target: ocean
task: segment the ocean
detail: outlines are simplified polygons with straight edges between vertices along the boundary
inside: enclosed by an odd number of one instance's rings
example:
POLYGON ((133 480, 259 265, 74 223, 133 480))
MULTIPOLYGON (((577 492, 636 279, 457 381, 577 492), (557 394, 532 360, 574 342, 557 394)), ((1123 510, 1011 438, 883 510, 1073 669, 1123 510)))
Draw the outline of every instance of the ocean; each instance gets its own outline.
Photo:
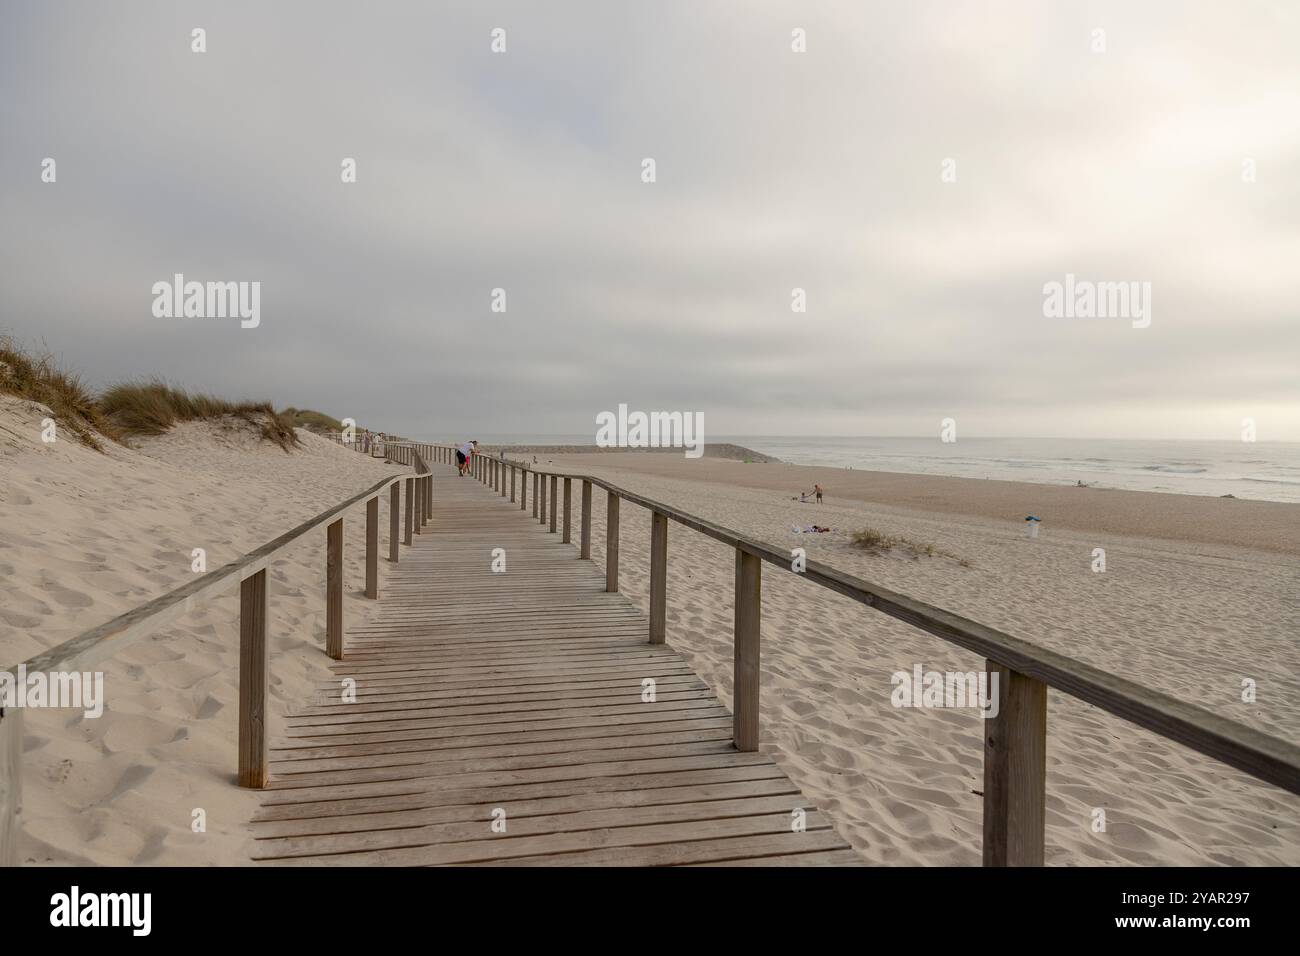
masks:
MULTIPOLYGON (((1264 442, 1027 438, 962 438, 951 444, 935 438, 799 436, 718 436, 706 434, 707 441, 735 443, 790 463, 909 473, 1075 485, 1079 481, 1099 487, 1294 502, 1300 503, 1300 443, 1264 442)), ((594 444, 594 435, 484 435, 479 439, 492 444, 594 444)))

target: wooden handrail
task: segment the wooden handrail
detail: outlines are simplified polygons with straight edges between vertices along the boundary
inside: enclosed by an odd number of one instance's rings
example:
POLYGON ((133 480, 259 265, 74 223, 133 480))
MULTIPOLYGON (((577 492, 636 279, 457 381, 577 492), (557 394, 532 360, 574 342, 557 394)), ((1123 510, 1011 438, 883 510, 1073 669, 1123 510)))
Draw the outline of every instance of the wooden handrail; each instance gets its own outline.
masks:
POLYGON ((373 496, 405 476, 398 475, 385 478, 343 502, 319 514, 242 557, 223 566, 36 656, 25 662, 28 673, 58 669, 74 670, 103 659, 190 611, 197 599, 212 597, 264 568, 297 539, 317 528, 330 523, 343 512, 362 501, 373 496))
POLYGON ((545 505, 543 476, 583 482, 584 534, 580 557, 589 552, 589 487, 598 485, 608 493, 607 591, 618 590, 618 502, 624 499, 651 512, 651 641, 662 640, 662 602, 666 576, 659 569, 667 546, 661 516, 735 548, 737 555, 737 640, 736 681, 737 745, 750 744, 750 714, 756 721, 758 680, 742 671, 758 660, 758 565, 741 560, 744 554, 799 576, 986 658, 986 669, 1000 673, 1000 714, 988 721, 985 736, 985 864, 1041 864, 1045 794, 1046 697, 1043 688, 1049 686, 1292 793, 1300 794, 1300 747, 1145 686, 818 562, 806 561, 796 570, 790 550, 767 543, 593 476, 557 471, 482 453, 484 460, 501 462, 535 473, 535 491, 545 505))

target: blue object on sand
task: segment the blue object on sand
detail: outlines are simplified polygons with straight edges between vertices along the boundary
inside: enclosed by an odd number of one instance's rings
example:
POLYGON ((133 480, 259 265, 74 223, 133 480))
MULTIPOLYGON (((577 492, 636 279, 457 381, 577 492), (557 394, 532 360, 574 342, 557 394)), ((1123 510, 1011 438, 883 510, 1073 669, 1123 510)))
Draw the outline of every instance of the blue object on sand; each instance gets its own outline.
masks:
POLYGON ((1037 522, 1042 520, 1036 516, 1030 515, 1031 516, 1026 516, 1025 521, 1033 521, 1037 522))

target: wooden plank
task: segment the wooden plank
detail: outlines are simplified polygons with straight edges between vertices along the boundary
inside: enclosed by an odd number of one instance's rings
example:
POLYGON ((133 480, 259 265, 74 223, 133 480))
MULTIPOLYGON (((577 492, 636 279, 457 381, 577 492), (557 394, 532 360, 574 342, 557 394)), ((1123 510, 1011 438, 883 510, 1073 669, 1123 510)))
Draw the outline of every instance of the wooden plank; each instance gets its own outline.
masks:
POLYGON ((266 722, 267 708, 267 594, 266 571, 262 570, 241 582, 238 738, 238 780, 241 787, 260 788, 266 786, 268 775, 267 751, 268 743, 266 722))
POLYGON ((424 533, 424 479, 418 475, 413 479, 414 505, 413 532, 418 535, 424 533))
POLYGON ((613 801, 623 797, 721 785, 758 786, 775 781, 794 788, 771 762, 757 761, 747 754, 748 763, 714 767, 700 767, 671 771, 658 770, 613 776, 594 776, 504 784, 494 782, 490 788, 480 786, 427 788, 420 782, 394 788, 389 793, 354 796, 330 793, 325 800, 300 799, 301 794, 291 791, 267 794, 254 818, 254 828, 260 822, 342 818, 351 816, 436 808, 475 807, 490 801, 523 801, 553 799, 562 801, 577 811, 584 809, 587 801, 613 801))
POLYGON ((378 599, 378 550, 379 500, 376 496, 367 502, 366 515, 366 575, 365 594, 367 598, 378 599))
POLYGON ((1045 842, 1046 743, 1047 684, 999 665, 994 661, 986 661, 990 682, 997 680, 998 713, 984 722, 985 751, 983 841, 984 866, 1043 866, 1045 842))
MULTIPOLYGON (((666 806, 752 797, 784 796, 788 799, 798 796, 798 791, 784 776, 764 779, 688 784, 629 790, 602 790, 528 798, 503 791, 492 795, 495 800, 508 803, 513 816, 526 817, 549 814, 666 806)), ((472 801, 428 806, 417 799, 394 801, 379 812, 365 812, 363 808, 348 808, 362 811, 255 819, 253 827, 256 839, 377 830, 387 830, 483 819, 483 805, 472 801)))
POLYGON ((0 708, 0 867, 13 867, 19 865, 19 842, 21 830, 23 729, 22 710, 18 707, 0 708))
POLYGON ((550 475, 550 487, 549 491, 550 495, 549 532, 554 534, 557 529, 557 517, 558 505, 557 482, 558 480, 556 475, 550 475))
POLYGON ((390 488, 389 521, 389 560, 393 563, 398 563, 399 559, 400 492, 400 483, 393 483, 390 488))
MULTIPOLYGON (((589 809, 580 813, 537 814, 521 813, 511 804, 501 808, 506 811, 507 834, 514 840, 526 836, 562 836, 570 838, 598 830, 618 831, 647 826, 696 825, 783 814, 787 817, 803 798, 799 794, 751 797, 728 800, 605 809, 589 809)), ((254 859, 319 855, 481 841, 492 820, 493 807, 481 807, 476 818, 429 823, 416 826, 381 828, 334 833, 261 837, 253 850, 254 859)))
POLYGON ((735 746, 742 752, 758 750, 759 726, 760 655, 761 587, 761 562, 757 557, 737 548, 735 581, 733 706, 735 715, 735 746))
POLYGON ((844 853, 840 838, 832 830, 818 829, 802 833, 777 833, 735 836, 722 839, 688 841, 641 847, 624 847, 583 851, 551 856, 540 855, 475 864, 502 866, 643 866, 764 865, 777 865, 767 862, 803 850, 811 853, 832 851, 839 846, 844 853))
POLYGON ((591 553, 591 520, 592 498, 592 486, 590 481, 584 480, 582 484, 581 501, 582 512, 581 517, 580 552, 579 558, 585 560, 590 559, 591 553))
POLYGON ((572 497, 571 496, 571 479, 567 477, 563 478, 564 510, 562 543, 567 544, 571 542, 572 497))
POLYGON ((413 500, 414 494, 414 480, 411 476, 405 479, 405 511, 404 534, 404 542, 407 546, 411 546, 413 542, 414 514, 414 504, 413 500))
POLYGON ((606 530, 607 534, 606 551, 606 582, 605 591, 610 592, 618 592, 619 524, 619 497, 610 491, 607 498, 607 507, 606 530))
POLYGON ((664 644, 666 639, 666 573, 668 524, 667 517, 657 512, 652 512, 651 518, 650 579, 649 610, 649 644, 664 644))
MULTIPOLYGON (((781 834, 789 830, 790 814, 783 812, 716 820, 691 821, 511 836, 508 832, 493 840, 490 818, 477 823, 478 839, 457 839, 446 842, 394 847, 382 846, 382 835, 370 833, 378 847, 324 855, 313 855, 308 847, 295 853, 292 847, 273 862, 356 866, 379 865, 413 866, 463 864, 489 861, 523 863, 539 855, 595 851, 593 859, 607 864, 617 860, 630 860, 632 865, 679 863, 691 858, 688 845, 692 842, 744 836, 781 834)), ((828 830, 830 825, 816 812, 808 813, 809 831, 828 830)), ((808 832, 795 835, 807 842, 808 832)), ((830 843, 841 844, 837 836, 830 843)))
POLYGON ((344 652, 343 611, 343 524, 341 517, 327 527, 326 562, 326 651, 329 657, 335 660, 341 660, 344 652))

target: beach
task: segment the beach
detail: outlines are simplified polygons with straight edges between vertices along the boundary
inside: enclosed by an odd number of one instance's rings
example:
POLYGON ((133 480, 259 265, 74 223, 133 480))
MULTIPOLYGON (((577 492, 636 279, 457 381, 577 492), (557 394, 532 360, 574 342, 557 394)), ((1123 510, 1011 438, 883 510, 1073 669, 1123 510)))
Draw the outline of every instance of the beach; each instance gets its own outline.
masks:
MULTIPOLYGON (((1300 655, 1297 651, 1295 528, 1300 506, 857 471, 658 454, 616 453, 543 457, 543 467, 601 476, 628 489, 942 607, 1290 740, 1300 732, 1300 655), (867 527, 933 547, 933 554, 899 548, 872 555, 851 545, 849 534, 867 527), (821 506, 790 499, 816 482, 827 490, 821 506), (1037 540, 1027 538, 1023 517, 1032 512, 1043 519, 1037 540), (1258 684, 1255 703, 1240 699, 1245 677, 1258 684), (1105 550, 1105 571, 1093 571, 1097 548, 1105 550), (814 524, 834 529, 826 534, 794 532, 814 524)), ((210 569, 249 551, 395 470, 300 429, 301 447, 286 453, 237 423, 194 422, 101 454, 70 441, 39 444, 40 408, 5 398, 0 547, 7 596, 0 614, 0 654, 8 667, 191 579, 192 549, 202 546, 210 569)), ((982 670, 982 659, 776 569, 763 568, 761 745, 869 863, 979 865, 983 778, 982 719, 974 709, 899 709, 890 702, 895 672, 982 670)), ((234 590, 104 663, 108 707, 97 720, 67 710, 27 714, 23 861, 38 864, 245 864, 257 794, 234 785, 238 676, 238 596, 234 590), (203 810, 205 832, 192 829, 196 810, 203 810)), ((1295 864, 1300 862, 1300 800, 1052 690, 1048 718, 1047 860, 1049 864, 1295 864)), ((676 524, 669 524, 667 639, 729 706, 731 702, 734 557, 726 547, 676 524)), ((271 722, 275 724, 326 679, 323 535, 305 541, 271 570, 271 722)), ((648 607, 649 519, 643 508, 622 507, 620 588, 643 610, 648 607)), ((359 625, 376 606, 361 600, 363 509, 345 516, 345 627, 359 625)), ((593 561, 604 565, 605 500, 597 493, 593 513, 593 561)), ((387 498, 380 496, 380 528, 387 528, 387 498)))
MULTIPOLYGON (((551 468, 592 475, 771 543, 806 549, 808 556, 1286 739, 1300 736, 1300 619, 1296 549, 1300 505, 780 465, 631 452, 623 455, 555 455, 551 468), (849 542, 849 532, 867 526, 934 546, 948 555, 866 554, 849 542), (816 482, 827 490, 822 506, 789 500, 816 482), (1022 518, 1031 513, 1043 518, 1038 539, 1029 541, 1022 518), (1241 700, 1243 679, 1255 680, 1259 695, 1251 705, 1241 700), (831 534, 794 534, 792 526, 832 526, 831 534), (1097 547, 1105 551, 1106 571, 1093 571, 1097 547)), ((943 672, 981 670, 983 660, 889 617, 765 566, 763 585, 762 743, 871 863, 979 865, 983 776, 980 717, 972 710, 893 708, 890 677, 917 665, 943 672)), ((1052 690, 1048 706, 1047 860, 1048 864, 1293 865, 1300 863, 1300 799, 1052 690), (1105 832, 1093 832, 1099 809, 1105 812, 1105 832)), ((670 522, 666 638, 728 702, 731 694, 733 557, 729 548, 670 522)), ((648 607, 649 519, 644 509, 621 509, 621 589, 648 607)), ((594 508, 593 559, 604 561, 604 496, 597 494, 594 508)))

